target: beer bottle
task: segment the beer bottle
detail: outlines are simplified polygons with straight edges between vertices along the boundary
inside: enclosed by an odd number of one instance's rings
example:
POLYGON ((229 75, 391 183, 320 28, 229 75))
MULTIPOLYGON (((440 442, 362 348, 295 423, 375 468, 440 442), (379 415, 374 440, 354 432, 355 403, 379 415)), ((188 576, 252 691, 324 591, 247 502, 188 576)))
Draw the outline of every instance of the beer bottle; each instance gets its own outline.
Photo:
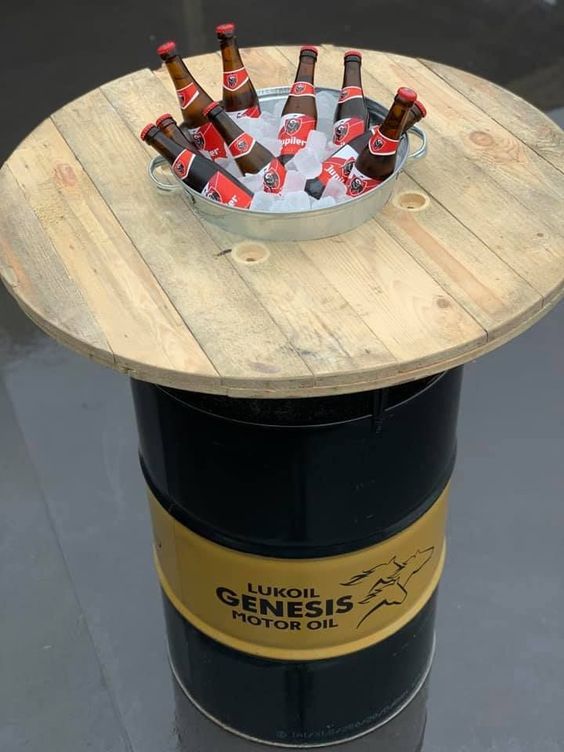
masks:
POLYGON ((155 124, 163 134, 179 145, 192 151, 196 151, 195 147, 185 134, 181 130, 173 117, 170 113, 164 113, 155 122, 155 124))
POLYGON ((216 102, 210 104, 204 109, 204 113, 214 125, 226 143, 231 154, 239 167, 244 174, 261 174, 263 178, 263 191, 273 193, 280 193, 287 173, 284 167, 272 153, 249 134, 242 130, 236 122, 231 118, 220 104, 216 102))
POLYGON ((348 50, 344 56, 344 74, 342 88, 335 112, 334 118, 333 141, 338 147, 348 143, 358 136, 366 132, 369 126, 369 115, 364 96, 361 77, 362 54, 355 50, 348 50))
POLYGON ((297 152, 305 146, 310 131, 315 129, 317 122, 317 112, 314 83, 315 67, 318 53, 317 48, 310 46, 303 46, 300 51, 300 57, 296 77, 282 112, 281 126, 278 137, 282 144, 281 153, 279 159, 285 165, 297 152))
POLYGON ((403 128, 403 132, 405 133, 414 125, 427 115, 427 111, 423 104, 420 100, 416 100, 409 111, 403 128))
POLYGON ((346 184, 353 167, 359 155, 367 145, 372 132, 368 130, 355 138, 338 149, 322 163, 322 169, 317 177, 307 180, 304 189, 308 194, 318 199, 322 196, 327 186, 331 180, 336 180, 344 184, 346 184))
POLYGON ((416 92, 406 87, 400 87, 397 92, 392 105, 383 123, 375 128, 366 146, 358 157, 351 171, 347 184, 347 192, 349 196, 358 196, 370 190, 378 185, 391 175, 394 170, 399 142, 407 115, 411 107, 417 98, 416 92))
POLYGON ((159 46, 156 51, 165 63, 176 90, 182 112, 183 122, 180 127, 186 132, 199 150, 207 153, 212 160, 223 158, 227 157, 226 146, 212 124, 209 123, 203 114, 203 109, 212 101, 208 94, 203 90, 193 77, 177 51, 176 44, 170 41, 159 46))
POLYGON ((218 25, 216 31, 220 44, 223 66, 223 107, 235 119, 245 116, 255 118, 260 117, 261 111, 258 96, 242 60, 235 35, 235 27, 233 23, 218 25))
POLYGON ((187 185, 204 196, 225 205, 245 209, 249 208, 252 200, 253 194, 235 178, 208 159, 189 148, 185 148, 168 137, 155 125, 150 123, 141 131, 140 138, 151 146, 168 161, 174 174, 187 185))

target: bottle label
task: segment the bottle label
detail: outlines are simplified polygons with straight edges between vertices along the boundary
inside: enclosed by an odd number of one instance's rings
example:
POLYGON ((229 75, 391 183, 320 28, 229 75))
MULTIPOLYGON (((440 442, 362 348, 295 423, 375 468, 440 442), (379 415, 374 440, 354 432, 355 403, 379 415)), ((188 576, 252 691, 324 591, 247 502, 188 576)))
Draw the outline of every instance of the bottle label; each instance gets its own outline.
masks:
POLYGON ((283 187, 287 173, 285 168, 276 157, 259 172, 263 178, 263 191, 270 193, 280 193, 283 187))
POLYGON ((383 182, 383 179, 371 178, 365 175, 355 166, 353 166, 347 184, 347 195, 353 197, 359 196, 373 189, 383 182))
POLYGON ((232 155, 235 159, 249 154, 255 145, 256 141, 249 133, 243 133, 232 141, 228 146, 228 148, 232 155))
POLYGON ((382 156, 388 156, 396 153, 399 144, 399 140, 391 139, 382 134, 379 127, 376 127, 373 134, 370 139, 368 145, 370 152, 375 155, 382 156))
POLYGON ((247 209, 250 205, 253 197, 245 190, 243 186, 229 179, 230 178, 218 170, 204 187, 201 192, 202 195, 215 201, 222 204, 238 208, 247 209))
POLYGON ((249 77, 246 69, 243 67, 239 69, 231 71, 225 71, 223 75, 223 84, 225 89, 232 92, 239 89, 249 81, 249 77))
POLYGON ((340 104, 355 98, 363 98, 364 95, 361 87, 353 86, 349 86, 342 89, 339 97, 338 102, 340 104))
POLYGON ((366 129, 365 122, 362 118, 355 117, 341 119, 335 122, 333 132, 332 140, 338 147, 346 144, 358 136, 363 134, 366 129))
POLYGON ((185 87, 176 91, 177 95, 181 108, 184 109, 187 107, 199 96, 200 92, 196 84, 192 82, 185 87))
POLYGON ((184 180, 188 175, 193 162, 196 156, 195 154, 187 149, 185 149, 177 156, 172 165, 172 171, 179 179, 184 180))
POLYGON ((296 81, 298 82, 294 82, 290 90, 290 96, 295 96, 299 97, 304 96, 315 96, 315 89, 314 85, 308 82, 296 81))
POLYGON ((155 539, 154 554, 159 579, 167 598, 187 622, 214 640, 247 654, 282 660, 320 660, 353 653, 385 640, 408 624, 426 605, 438 586, 445 559, 445 531, 448 485, 431 508, 401 532, 374 545, 342 555, 305 559, 280 558, 248 554, 210 541, 180 524, 150 492, 149 497, 155 539))
POLYGON ((346 183, 353 168, 356 160, 358 156, 358 152, 349 145, 345 145, 323 162, 321 172, 316 179, 321 181, 322 185, 327 185, 331 179, 335 179, 344 184, 346 183))
POLYGON ((257 105, 244 110, 226 111, 229 116, 235 121, 242 117, 257 118, 261 117, 261 110, 259 105, 257 105))
POLYGON ((316 119, 308 115, 295 113, 291 113, 282 116, 281 127, 277 138, 282 142, 281 155, 294 155, 303 148, 306 144, 309 133, 316 128, 316 119))
POLYGON ((193 142, 197 149, 205 153, 210 159, 215 160, 227 157, 226 146, 221 136, 212 123, 207 123, 203 125, 189 130, 193 142))

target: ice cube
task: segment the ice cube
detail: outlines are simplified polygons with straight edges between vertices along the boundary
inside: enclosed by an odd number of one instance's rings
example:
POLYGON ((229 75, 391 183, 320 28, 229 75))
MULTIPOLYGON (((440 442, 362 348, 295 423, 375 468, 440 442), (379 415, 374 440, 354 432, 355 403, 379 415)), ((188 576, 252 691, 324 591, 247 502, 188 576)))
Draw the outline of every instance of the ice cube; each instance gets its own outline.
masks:
POLYGON ((328 208, 336 205, 336 199, 331 196, 327 196, 323 195, 318 201, 314 203, 313 208, 316 209, 328 208))
POLYGON ((279 129, 279 125, 280 117, 275 115, 270 112, 263 110, 262 114, 260 119, 264 126, 273 131, 277 133, 279 129))
POLYGON ((322 90, 317 92, 316 101, 317 104, 318 120, 328 120, 333 122, 334 114, 337 105, 338 95, 332 92, 322 90))
POLYGON ((242 173, 235 160, 233 157, 230 156, 226 158, 220 158, 216 160, 216 164, 229 172, 233 175, 239 178, 241 177, 242 173))
POLYGON ((310 196, 304 191, 298 191, 300 192, 287 193, 281 200, 281 205, 285 208, 282 210, 289 212, 304 211, 308 211, 311 206, 310 196))
POLYGON ((328 182, 322 197, 330 197, 334 199, 338 204, 345 198, 347 190, 345 184, 334 178, 328 182))
POLYGON ((258 174, 247 174, 244 176, 239 178, 242 183, 250 190, 254 193, 262 191, 263 185, 263 176, 258 174))
POLYGON ((260 192, 255 193, 250 206, 251 210, 268 212, 277 210, 275 208, 279 199, 277 195, 260 191, 260 192))
POLYGON ((328 139, 332 139, 333 129, 333 119, 323 118, 325 119, 318 119, 316 129, 326 135, 328 139))
POLYGON ((293 158, 294 165, 300 174, 301 173, 308 179, 316 177, 321 171, 321 160, 317 154, 306 146, 298 152, 293 158))
POLYGON ((312 130, 309 134, 307 139, 306 148, 310 149, 319 157, 320 161, 323 159, 326 149, 327 143, 327 136, 319 130, 312 130))
POLYGON ((303 191, 305 185, 306 179, 304 175, 296 171, 287 171, 286 177, 283 188, 284 195, 292 192, 303 191))
POLYGON ((259 142, 275 156, 277 156, 280 154, 281 146, 281 142, 276 138, 263 138, 259 142))

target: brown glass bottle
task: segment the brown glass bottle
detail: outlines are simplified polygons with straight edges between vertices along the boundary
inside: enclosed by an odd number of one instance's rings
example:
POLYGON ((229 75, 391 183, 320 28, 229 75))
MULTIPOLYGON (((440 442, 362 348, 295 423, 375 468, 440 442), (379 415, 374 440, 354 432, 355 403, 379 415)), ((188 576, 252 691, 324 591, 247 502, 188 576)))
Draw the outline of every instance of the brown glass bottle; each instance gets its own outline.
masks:
POLYGON ((220 44, 223 66, 223 107, 233 118, 246 117, 260 117, 261 111, 258 96, 242 60, 235 34, 235 27, 233 23, 218 25, 216 31, 220 44))
POLYGON ((344 56, 344 71, 342 88, 334 115, 333 142, 339 147, 344 145, 366 132, 369 126, 369 115, 364 96, 361 76, 362 54, 355 50, 348 50, 344 56))
POLYGON ((235 178, 228 173, 200 154, 188 148, 183 147, 168 137, 155 125, 150 123, 141 131, 140 138, 151 146, 168 161, 174 174, 187 185, 204 196, 220 203, 239 208, 248 209, 251 203, 253 194, 235 178))
POLYGON ((317 111, 314 82, 315 68, 318 53, 317 48, 310 46, 303 46, 300 51, 300 58, 295 80, 282 112, 281 126, 278 137, 282 144, 281 153, 279 158, 284 165, 301 149, 305 146, 310 131, 315 129, 317 122, 317 111))
POLYGON ((214 125, 226 143, 229 151, 244 174, 261 174, 263 178, 263 191, 273 193, 280 193, 286 177, 286 169, 272 153, 249 134, 242 130, 238 124, 231 118, 220 104, 216 102, 205 108, 204 113, 214 125))
POLYGON ((212 100, 193 77, 179 54, 175 43, 170 41, 158 46, 157 52, 166 65, 168 71, 176 90, 182 112, 183 122, 180 127, 190 138, 198 149, 204 152, 213 160, 227 157, 225 144, 213 126, 207 120, 203 114, 203 110, 212 100))
POLYGON ((405 133, 424 117, 426 117, 427 113, 426 109, 423 104, 420 100, 416 100, 408 112, 403 128, 403 132, 405 133))
POLYGON ((170 113, 164 113, 155 122, 155 124, 163 134, 179 145, 192 151, 196 151, 195 146, 181 130, 176 121, 170 113))
POLYGON ((348 195, 357 196, 371 190, 392 174, 395 166, 398 145, 409 110, 417 98, 416 92, 406 87, 402 87, 398 89, 393 103, 383 123, 374 129, 367 145, 359 155, 351 172, 347 183, 348 195))

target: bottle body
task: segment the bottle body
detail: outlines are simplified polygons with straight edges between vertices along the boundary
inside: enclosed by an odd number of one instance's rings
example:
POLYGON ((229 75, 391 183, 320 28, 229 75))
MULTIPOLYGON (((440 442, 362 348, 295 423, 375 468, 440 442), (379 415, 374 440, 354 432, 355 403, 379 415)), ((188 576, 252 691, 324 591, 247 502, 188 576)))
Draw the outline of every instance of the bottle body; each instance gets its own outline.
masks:
POLYGON ((318 176, 307 181, 305 185, 305 191, 310 195, 318 199, 322 196, 329 183, 333 180, 346 184, 349 178, 350 174, 359 155, 367 145, 370 138, 371 132, 366 131, 355 138, 338 149, 322 163, 322 170, 318 176))
POLYGON ((183 119, 180 128, 194 144, 198 150, 205 152, 210 159, 214 160, 226 158, 227 153, 225 144, 213 126, 207 120, 203 114, 203 110, 212 100, 193 77, 182 59, 178 53, 174 42, 167 42, 156 50, 166 66, 176 91, 183 119))
POLYGON ((141 132, 141 138, 158 151, 171 165, 172 172, 184 183, 202 195, 219 203, 238 208, 248 209, 251 203, 253 194, 235 178, 208 159, 193 150, 181 146, 166 136, 154 124, 150 124, 141 132))
POLYGON ((222 24, 215 29, 219 40, 223 66, 223 105, 226 112, 234 119, 242 117, 250 117, 255 118, 260 117, 261 111, 257 93, 242 60, 235 36, 235 24, 222 24))
POLYGON ((314 82, 315 66, 317 59, 317 49, 313 47, 302 47, 300 54, 300 60, 295 80, 283 110, 278 138, 282 143, 281 152, 279 158, 282 164, 286 164, 299 151, 306 146, 308 135, 317 126, 317 111, 314 82))
POLYGON ((347 183, 347 194, 352 197, 358 196, 375 188, 393 173, 400 139, 409 110, 417 98, 416 92, 406 87, 401 87, 398 91, 391 107, 383 123, 376 127, 370 137, 367 145, 359 155, 350 173, 347 183))
POLYGON ((344 57, 344 70, 343 83, 334 116, 334 124, 332 140, 339 147, 344 145, 366 132, 369 126, 369 115, 364 96, 361 77, 361 67, 362 57, 359 51, 349 50, 344 57))
POLYGON ((271 193, 279 193, 282 189, 286 175, 286 170, 277 157, 248 133, 242 130, 238 124, 234 121, 219 103, 213 103, 204 110, 208 118, 214 125, 227 144, 229 151, 243 174, 260 174, 263 179, 263 191, 271 193))

